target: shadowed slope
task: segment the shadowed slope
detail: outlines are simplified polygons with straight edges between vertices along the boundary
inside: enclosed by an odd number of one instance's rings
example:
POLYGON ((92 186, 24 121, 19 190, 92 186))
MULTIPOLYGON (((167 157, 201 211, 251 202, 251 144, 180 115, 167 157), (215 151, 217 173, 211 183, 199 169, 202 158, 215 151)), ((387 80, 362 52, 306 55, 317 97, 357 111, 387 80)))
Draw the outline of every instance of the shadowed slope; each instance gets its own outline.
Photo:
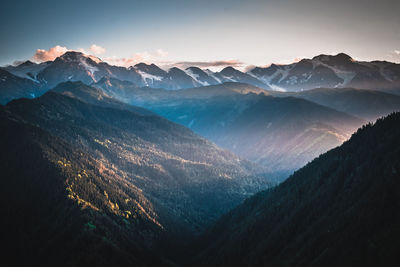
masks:
POLYGON ((208 266, 380 266, 390 265, 398 261, 400 242, 400 218, 398 210, 400 203, 400 144, 398 136, 400 135, 400 112, 377 121, 375 125, 369 125, 362 128, 341 146, 322 155, 295 173, 278 187, 257 194, 223 217, 203 239, 203 251, 199 257, 201 265, 208 266))

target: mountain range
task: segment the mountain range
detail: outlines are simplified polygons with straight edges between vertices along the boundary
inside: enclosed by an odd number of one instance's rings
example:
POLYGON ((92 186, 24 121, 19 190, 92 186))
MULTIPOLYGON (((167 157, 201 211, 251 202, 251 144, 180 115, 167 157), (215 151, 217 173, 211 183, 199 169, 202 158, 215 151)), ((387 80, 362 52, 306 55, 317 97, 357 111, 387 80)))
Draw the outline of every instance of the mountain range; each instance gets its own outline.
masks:
POLYGON ((296 63, 285 65, 279 65, 273 64, 267 67, 256 67, 246 72, 242 72, 232 67, 227 67, 217 73, 207 69, 203 70, 197 67, 190 67, 183 70, 176 67, 164 70, 154 64, 139 63, 129 68, 113 66, 96 57, 77 52, 69 51, 52 61, 37 64, 30 61, 24 62, 16 66, 7 66, 2 68, 2 78, 0 79, 1 103, 5 104, 12 99, 20 97, 20 93, 4 92, 5 88, 10 88, 16 78, 14 76, 26 79, 21 81, 31 80, 36 90, 30 91, 23 97, 30 97, 40 95, 56 86, 59 82, 72 81, 81 81, 89 85, 98 82, 104 77, 114 78, 123 81, 129 81, 140 87, 162 88, 172 90, 189 88, 220 84, 226 82, 234 82, 245 83, 268 90, 283 91, 302 91, 315 88, 339 88, 343 87, 389 91, 398 93, 400 86, 400 65, 383 61, 364 62, 355 60, 343 53, 334 56, 320 55, 310 59, 304 59, 296 63))
MULTIPOLYGON (((112 66, 96 57, 70 51, 52 61, 36 64, 30 61, 0 69, 0 102, 5 104, 15 98, 35 98, 56 87, 59 83, 78 81, 97 88, 103 106, 106 100, 113 108, 124 103, 123 107, 135 109, 139 106, 193 130, 198 134, 209 139, 216 144, 258 164, 259 172, 273 173, 282 172, 282 178, 292 171, 302 166, 320 154, 342 143, 359 127, 367 121, 373 121, 394 111, 400 110, 400 97, 393 95, 399 87, 398 78, 398 64, 387 62, 366 62, 356 61, 349 56, 342 53, 334 56, 322 55, 287 65, 272 65, 266 68, 256 67, 245 73, 228 66, 219 72, 192 67, 182 70, 175 67, 168 70, 162 69, 154 64, 139 63, 128 68, 112 66), (344 87, 353 86, 358 88, 344 87)), ((89 103, 94 103, 94 96, 89 103)))
POLYGON ((257 67, 247 72, 257 78, 276 90, 281 91, 302 91, 315 88, 340 88, 344 87, 364 89, 381 89, 381 90, 394 88, 398 89, 400 86, 400 64, 383 61, 375 61, 369 62, 357 61, 345 54, 341 53, 335 56, 325 55, 320 55, 310 59, 303 59, 296 63, 285 65, 279 65, 273 64, 267 67, 257 67))

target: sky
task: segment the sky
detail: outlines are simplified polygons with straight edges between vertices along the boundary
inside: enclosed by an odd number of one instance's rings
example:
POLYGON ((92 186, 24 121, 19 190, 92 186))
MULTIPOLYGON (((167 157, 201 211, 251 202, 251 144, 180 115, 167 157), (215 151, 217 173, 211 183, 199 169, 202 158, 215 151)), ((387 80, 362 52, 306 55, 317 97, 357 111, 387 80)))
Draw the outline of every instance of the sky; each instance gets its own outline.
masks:
POLYGON ((2 34, 0 45, 0 65, 10 64, 14 62, 30 59, 38 62, 52 58, 68 50, 75 50, 98 56, 111 64, 129 66, 141 62, 184 67, 190 65, 197 65, 203 67, 222 67, 229 65, 242 68, 248 65, 264 66, 273 63, 283 64, 292 62, 300 58, 311 58, 320 54, 335 54, 343 52, 358 60, 386 60, 400 63, 400 0, 369 1, 365 0, 338 0, 334 1, 318 0, 213 0, 192 1, 188 0, 149 0, 145 1, 111 0, 86 1, 82 0, 49 1, 39 0, 34 1, 2 0, 2 6, 0 10, 0 30, 2 34))

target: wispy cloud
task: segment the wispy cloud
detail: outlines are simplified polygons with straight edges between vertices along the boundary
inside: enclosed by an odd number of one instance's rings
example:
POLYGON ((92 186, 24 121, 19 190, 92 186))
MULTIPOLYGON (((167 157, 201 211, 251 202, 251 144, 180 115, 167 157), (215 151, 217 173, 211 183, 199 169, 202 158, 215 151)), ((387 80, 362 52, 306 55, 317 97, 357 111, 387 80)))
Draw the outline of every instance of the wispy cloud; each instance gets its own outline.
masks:
POLYGON ((51 48, 47 50, 41 49, 37 49, 35 53, 32 58, 34 61, 41 62, 50 61, 60 56, 69 50, 65 47, 57 45, 57 46, 51 48))
POLYGON ((93 54, 97 55, 104 54, 106 51, 106 49, 102 47, 95 44, 92 44, 90 48, 89 47, 89 52, 90 50, 93 54))
POLYGON ((186 61, 174 62, 167 65, 173 66, 184 69, 189 67, 194 66, 201 68, 225 67, 228 66, 237 67, 241 67, 245 64, 244 63, 238 60, 221 60, 217 61, 186 61))
POLYGON ((396 55, 400 55, 400 50, 394 50, 394 52, 396 55))

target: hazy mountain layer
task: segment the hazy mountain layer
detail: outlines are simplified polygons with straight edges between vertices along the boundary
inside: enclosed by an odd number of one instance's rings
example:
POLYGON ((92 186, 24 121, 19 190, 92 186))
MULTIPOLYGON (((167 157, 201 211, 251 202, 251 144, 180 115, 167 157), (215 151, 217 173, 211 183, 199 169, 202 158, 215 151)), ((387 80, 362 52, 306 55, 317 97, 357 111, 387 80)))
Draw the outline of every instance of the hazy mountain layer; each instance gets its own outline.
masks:
POLYGON ((376 123, 362 128, 341 146, 322 155, 295 173, 282 184, 273 189, 260 192, 226 215, 209 231, 202 241, 203 250, 198 259, 193 261, 193 265, 214 266, 380 266, 391 265, 397 261, 400 245, 399 215, 398 210, 400 203, 400 143, 398 137, 400 133, 400 113, 396 113, 376 123))
MULTIPOLYGON (((190 89, 170 91, 158 89, 144 88, 137 88, 132 85, 109 79, 95 85, 107 92, 114 92, 114 96, 130 103, 140 105, 149 109, 168 119, 181 124, 191 129, 221 146, 264 167, 265 172, 282 172, 287 173, 302 166, 315 157, 340 144, 348 138, 364 121, 347 114, 302 99, 291 97, 280 98, 265 95, 272 93, 246 84, 232 83, 190 89)), ((286 178, 284 174, 281 178, 286 178)))
POLYGON ((7 71, 0 68, 0 104, 4 105, 14 99, 19 98, 32 98, 36 97, 44 93, 42 86, 38 83, 26 78, 22 78, 14 75, 7 71))
POLYGON ((148 108, 171 120, 182 124, 190 128, 221 146, 243 157, 258 163, 272 171, 290 171, 299 168, 315 157, 340 144, 348 138, 357 128, 363 124, 362 120, 310 102, 295 98, 279 98, 261 95, 251 94, 247 95, 236 95, 228 97, 215 97, 205 100, 186 100, 163 103, 148 108))

